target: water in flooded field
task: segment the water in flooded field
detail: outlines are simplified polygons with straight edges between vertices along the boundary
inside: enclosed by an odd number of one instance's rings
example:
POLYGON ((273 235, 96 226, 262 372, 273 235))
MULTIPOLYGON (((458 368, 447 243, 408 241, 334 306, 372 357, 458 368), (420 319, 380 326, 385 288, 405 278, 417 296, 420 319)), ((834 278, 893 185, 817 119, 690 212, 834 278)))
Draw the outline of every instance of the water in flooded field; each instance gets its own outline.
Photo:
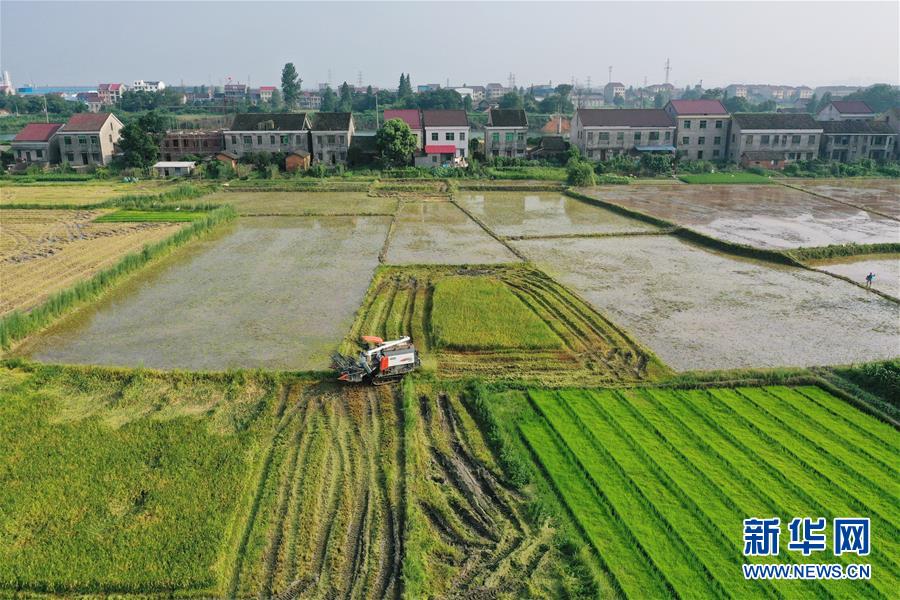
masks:
POLYGON ((687 185, 683 186, 613 186, 583 190, 589 195, 676 223, 722 240, 763 248, 775 249, 822 246, 846 243, 880 243, 900 241, 900 222, 845 204, 779 185, 687 185))
POLYGON ((852 180, 845 179, 841 180, 810 181, 799 184, 803 189, 832 198, 900 219, 900 181, 887 179, 874 179, 852 180))
POLYGON ((514 242, 515 247, 632 334, 676 370, 715 369, 843 364, 890 358, 900 356, 900 305, 824 273, 736 258, 712 252, 668 236, 633 236, 616 238, 533 240, 514 242))
POLYGON ((492 237, 455 205, 449 202, 411 202, 402 204, 396 218, 385 262, 392 264, 480 264, 514 262, 520 261, 507 247, 492 237))
POLYGON ((648 231, 656 230, 654 226, 575 199, 559 193, 549 192, 491 192, 483 193, 460 194, 454 198, 467 210, 480 219, 499 236, 553 236, 572 234, 600 234, 648 231))
POLYGON ((891 255, 868 255, 819 261, 815 262, 815 268, 846 277, 865 286, 865 278, 870 273, 874 273, 875 277, 871 287, 900 299, 900 253, 891 255))
POLYGON ((348 330, 369 283, 388 229, 388 217, 334 217, 278 218, 258 217, 243 219, 213 237, 197 241, 124 283, 98 302, 31 340, 20 352, 47 362, 212 370, 242 367, 289 369, 326 369, 331 353, 348 330))

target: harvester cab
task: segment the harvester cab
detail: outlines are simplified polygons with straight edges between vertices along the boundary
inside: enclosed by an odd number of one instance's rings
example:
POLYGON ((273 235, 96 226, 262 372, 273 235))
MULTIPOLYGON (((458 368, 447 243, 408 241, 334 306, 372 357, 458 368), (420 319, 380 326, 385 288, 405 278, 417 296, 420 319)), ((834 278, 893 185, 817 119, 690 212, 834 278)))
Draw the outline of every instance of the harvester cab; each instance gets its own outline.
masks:
POLYGON ((395 340, 385 342, 382 338, 371 336, 362 336, 363 340, 371 346, 368 350, 361 352, 357 358, 336 353, 332 357, 334 367, 339 373, 338 380, 350 382, 369 382, 375 385, 381 385, 400 380, 407 373, 421 365, 418 353, 408 336, 395 340))

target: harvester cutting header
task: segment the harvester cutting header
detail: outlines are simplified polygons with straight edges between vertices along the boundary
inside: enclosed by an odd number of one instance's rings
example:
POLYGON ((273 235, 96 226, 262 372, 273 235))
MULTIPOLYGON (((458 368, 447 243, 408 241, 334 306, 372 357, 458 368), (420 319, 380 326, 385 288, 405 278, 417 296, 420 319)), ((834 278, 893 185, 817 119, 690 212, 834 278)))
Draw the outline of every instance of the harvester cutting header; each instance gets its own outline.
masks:
POLYGON ((400 380, 407 373, 412 371, 421 364, 417 350, 408 336, 399 339, 386 342, 381 338, 373 336, 362 336, 362 340, 375 346, 361 353, 357 358, 339 354, 333 354, 332 359, 334 368, 340 372, 338 380, 350 382, 369 382, 375 385, 381 385, 400 380))

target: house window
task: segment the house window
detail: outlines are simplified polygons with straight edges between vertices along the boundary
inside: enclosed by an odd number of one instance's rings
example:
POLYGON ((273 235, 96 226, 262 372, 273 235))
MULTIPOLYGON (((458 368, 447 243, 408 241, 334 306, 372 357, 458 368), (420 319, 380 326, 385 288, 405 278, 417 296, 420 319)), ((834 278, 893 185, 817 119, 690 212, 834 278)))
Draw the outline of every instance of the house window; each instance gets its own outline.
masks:
POLYGON ((719 129, 723 128, 723 121, 721 120, 716 120, 715 123, 715 128, 719 129))
POLYGON ((246 135, 248 136, 243 136, 243 142, 244 144, 252 146, 252 136, 246 135))
POLYGON ((66 160, 69 162, 74 162, 74 154, 73 152, 69 152, 67 153, 66 154, 66 160))
POLYGON ((815 144, 816 142, 816 136, 814 135, 809 135, 808 139, 808 143, 811 144, 815 144))
POLYGON ((87 143, 87 138, 84 136, 79 136, 78 141, 78 143, 82 145, 86 145, 87 143))
POLYGON ((609 140, 609 133, 607 132, 599 132, 598 135, 598 140, 604 142, 608 142, 609 140))
POLYGON ((700 136, 698 139, 698 144, 701 145, 705 145, 705 136, 700 136))
POLYGON ((753 135, 747 135, 745 138, 745 144, 749 145, 753 144, 753 135))
POLYGON ((232 145, 237 144, 237 137, 236 135, 232 135, 231 138, 231 143, 234 144, 232 145))
POLYGON ((689 143, 689 137, 685 136, 682 139, 682 145, 688 145, 689 143))
POLYGON ((642 133, 640 132, 635 132, 634 135, 634 142, 637 143, 641 141, 641 137, 642 133))
POLYGON ((466 133, 464 132, 460 132, 459 135, 459 140, 461 141, 465 141, 466 137, 466 133))
POLYGON ((697 158, 698 160, 702 160, 703 158, 703 150, 699 150, 697 153, 697 158))
POLYGON ((286 145, 290 143, 288 138, 291 136, 285 135, 281 135, 280 138, 280 142, 282 145, 286 145))
POLYGON ((96 153, 92 153, 92 158, 93 162, 97 163, 101 162, 101 158, 100 154, 95 152, 96 153))
POLYGON ((509 143, 513 142, 514 138, 514 133, 512 132, 506 132, 505 136, 505 140, 508 144, 509 143))
POLYGON ((327 142, 330 146, 331 145, 335 144, 335 136, 333 135, 328 135, 327 138, 327 142))
POLYGON ((801 143, 801 136, 799 135, 793 135, 792 138, 792 142, 793 144, 797 144, 801 143))
POLYGON ((666 130, 664 139, 667 141, 670 141, 672 132, 671 131, 667 131, 666 130))
POLYGON ((431 136, 431 140, 434 141, 438 141, 439 139, 439 134, 436 132, 432 132, 431 136))
POLYGON ((617 132, 617 136, 616 138, 617 142, 624 142, 624 132, 617 132))
POLYGON ((683 123, 684 129, 691 129, 691 120, 685 120, 683 123))
POLYGON ((437 163, 438 159, 438 156, 436 155, 432 155, 432 163, 437 163))
POLYGON ((345 136, 343 135, 339 135, 338 138, 338 143, 340 144, 344 144, 345 142, 345 136))
POLYGON ((720 152, 719 149, 714 149, 712 154, 713 158, 717 158, 720 156, 720 152))
POLYGON ((346 160, 346 151, 342 151, 339 153, 340 159, 341 161, 346 160))
POLYGON ((699 127, 700 129, 704 129, 707 128, 707 121, 705 120, 700 120, 699 123, 699 127))
POLYGON ((41 159, 43 158, 43 150, 39 149, 37 149, 36 152, 36 158, 41 159))
POLYGON ((721 143, 721 137, 717 136, 715 137, 714 138, 714 145, 720 145, 721 143))
POLYGON ((65 135, 64 140, 65 145, 71 145, 72 141, 70 136, 66 136, 65 135))
POLYGON ((93 144, 99 145, 100 141, 99 140, 99 136, 92 136, 92 138, 91 139, 93 144))
POLYGON ((812 160, 813 158, 813 153, 810 152, 806 154, 807 160, 812 160))
POLYGON ((499 133, 497 132, 493 132, 491 137, 492 143, 497 144, 499 143, 499 133))
POLYGON ((517 140, 519 143, 523 143, 525 140, 525 134, 521 132, 520 131, 517 135, 517 140))
POLYGON ((588 142, 593 142, 593 135, 594 135, 592 131, 588 132, 587 133, 587 138, 588 142))
POLYGON ((762 135, 760 140, 760 144, 763 145, 768 145, 770 141, 770 136, 768 135, 762 135))
POLYGON ((455 133, 453 132, 446 132, 445 135, 445 140, 448 141, 455 141, 455 133))
POLYGON ((270 145, 275 145, 276 141, 275 140, 275 135, 270 135, 270 145))
POLYGON ((649 134, 649 140, 652 141, 658 141, 659 139, 659 132, 657 131, 651 131, 649 134))

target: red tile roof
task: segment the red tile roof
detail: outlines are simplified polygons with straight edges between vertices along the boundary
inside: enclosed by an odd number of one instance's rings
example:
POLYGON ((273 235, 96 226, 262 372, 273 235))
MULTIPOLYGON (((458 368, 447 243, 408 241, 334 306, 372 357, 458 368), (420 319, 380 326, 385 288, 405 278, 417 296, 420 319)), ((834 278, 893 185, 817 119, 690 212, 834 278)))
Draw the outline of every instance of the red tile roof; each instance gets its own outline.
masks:
POLYGON ((456 146, 452 145, 425 145, 425 154, 456 154, 456 146))
POLYGON ((571 125, 570 119, 563 117, 552 117, 544 127, 540 130, 544 133, 552 134, 561 133, 570 133, 571 125), (561 127, 558 125, 561 119, 561 127), (557 131, 558 127, 561 131, 557 131))
POLYGON ((58 123, 29 123, 13 139, 14 142, 45 142, 49 140, 63 124, 58 123))
POLYGON ((670 103, 678 115, 728 115, 727 111, 720 101, 715 99, 697 99, 693 100, 672 100, 670 103))
POLYGON ((110 113, 76 113, 68 120, 64 127, 64 131, 75 132, 87 132, 100 131, 103 126, 111 115, 110 113))
POLYGON ((258 89, 260 89, 260 91, 273 91, 277 88, 274 86, 262 86, 258 89))
POLYGON ((403 110, 384 110, 384 118, 385 122, 392 119, 400 119, 406 123, 411 129, 421 129, 421 116, 419 110, 415 109, 407 109, 403 110))
POLYGON ((838 112, 843 113, 855 114, 864 113, 873 113, 873 111, 866 102, 862 101, 834 101, 831 103, 838 112))

